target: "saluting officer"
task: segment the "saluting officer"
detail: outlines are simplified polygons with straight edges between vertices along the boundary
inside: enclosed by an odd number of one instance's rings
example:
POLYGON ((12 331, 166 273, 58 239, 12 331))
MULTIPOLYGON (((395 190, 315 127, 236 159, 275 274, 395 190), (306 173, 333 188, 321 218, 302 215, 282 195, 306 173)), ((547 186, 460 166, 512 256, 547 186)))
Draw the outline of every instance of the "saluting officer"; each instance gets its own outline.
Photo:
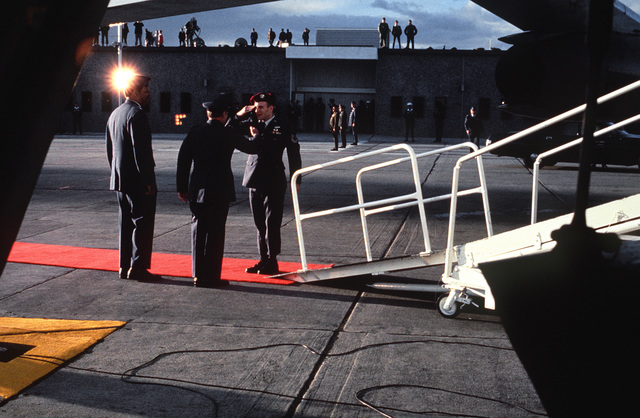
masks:
POLYGON ((285 192, 288 182, 285 173, 285 167, 282 159, 285 148, 288 156, 290 175, 301 168, 300 146, 296 139, 289 131, 285 123, 280 122, 274 113, 275 96, 271 93, 259 93, 251 97, 250 101, 253 105, 246 106, 236 114, 240 117, 245 117, 251 112, 255 112, 258 122, 257 127, 252 127, 252 134, 258 137, 261 145, 257 155, 249 155, 244 174, 243 185, 249 189, 249 198, 255 225, 257 229, 257 239, 260 261, 253 266, 246 269, 246 272, 271 275, 279 273, 277 258, 281 250, 281 239, 280 230, 282 221, 285 192))

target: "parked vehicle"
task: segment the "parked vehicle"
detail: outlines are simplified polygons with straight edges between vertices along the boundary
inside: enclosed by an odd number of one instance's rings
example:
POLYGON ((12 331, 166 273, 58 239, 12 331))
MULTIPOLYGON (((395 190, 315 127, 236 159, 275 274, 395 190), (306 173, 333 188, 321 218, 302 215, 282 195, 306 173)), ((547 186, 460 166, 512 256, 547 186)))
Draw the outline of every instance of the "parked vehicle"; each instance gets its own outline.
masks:
MULTIPOLYGON (((490 153, 500 156, 509 156, 520 158, 528 168, 532 168, 537 157, 542 153, 576 139, 580 137, 581 125, 577 122, 569 122, 545 129, 495 149, 490 153)), ((640 135, 631 134, 622 129, 618 129, 601 136, 595 138, 595 148, 593 164, 612 165, 622 165, 626 166, 637 165, 640 169, 640 135)), ((542 160, 541 166, 551 166, 559 162, 579 163, 580 144, 571 148, 550 156, 542 160)), ((492 135, 491 142, 495 142, 505 138, 515 133, 515 132, 492 135)), ((600 124, 597 129, 601 129, 612 124, 600 124)))

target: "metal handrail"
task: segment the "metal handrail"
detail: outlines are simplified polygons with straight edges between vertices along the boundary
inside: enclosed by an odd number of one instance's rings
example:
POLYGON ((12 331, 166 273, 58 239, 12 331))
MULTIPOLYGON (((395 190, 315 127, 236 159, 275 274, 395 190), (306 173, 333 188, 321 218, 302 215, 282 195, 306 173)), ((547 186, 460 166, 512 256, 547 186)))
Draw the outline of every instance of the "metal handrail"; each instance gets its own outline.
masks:
MULTIPOLYGON (((423 210, 423 204, 449 199, 452 195, 448 194, 427 198, 421 199, 422 205, 419 201, 414 201, 396 205, 383 207, 379 207, 369 210, 364 200, 362 185, 362 178, 365 173, 409 161, 409 157, 405 157, 385 162, 362 168, 357 174, 356 179, 356 185, 359 205, 361 205, 360 212, 366 254, 368 262, 373 260, 369 238, 368 228, 366 218, 367 216, 393 210, 401 209, 418 205, 419 210, 423 210)), ((417 159, 439 154, 461 148, 470 148, 473 152, 479 148, 471 142, 467 142, 415 155, 417 159)), ((459 193, 459 195, 469 195, 475 193, 480 193, 485 197, 487 194, 486 183, 484 177, 484 172, 481 157, 477 160, 480 182, 480 186, 475 188, 465 190, 459 193)), ((428 228, 425 217, 425 222, 422 226, 423 238, 425 242, 425 252, 430 252, 431 250, 428 234, 428 228)), ((490 214, 485 211, 485 220, 489 231, 492 231, 490 214)))
MULTIPOLYGON (((537 157, 534 163, 533 168, 532 195, 531 218, 531 224, 537 223, 538 194, 539 188, 539 172, 541 165, 543 159, 573 147, 581 143, 584 138, 580 137, 567 143, 542 153, 537 157)), ((612 125, 594 132, 594 138, 604 135, 610 132, 640 120, 640 114, 639 114, 612 125)))
MULTIPOLYGON (((427 228, 426 217, 423 202, 446 199, 448 195, 439 196, 435 198, 423 199, 422 190, 417 160, 432 155, 442 153, 463 147, 468 147, 475 151, 478 147, 471 143, 464 143, 416 155, 414 150, 408 144, 398 144, 381 149, 299 169, 293 174, 291 179, 293 206, 300 251, 302 271, 306 271, 308 267, 302 227, 302 220, 360 209, 363 222, 363 231, 368 261, 371 261, 370 243, 365 218, 369 214, 412 206, 418 206, 419 210, 425 246, 425 253, 431 252, 427 228), (366 167, 360 170, 357 175, 357 183, 359 204, 301 214, 296 184, 298 179, 301 175, 322 169, 397 150, 405 150, 410 156, 366 167), (361 177, 366 172, 411 160, 413 179, 416 191, 406 195, 369 202, 364 202, 361 185, 361 177), (394 205, 399 202, 406 202, 401 204, 394 205)), ((486 192, 486 187, 467 190, 461 193, 468 194, 475 192, 486 192)), ((480 159, 479 172, 484 175, 480 159)), ((485 183, 482 177, 481 185, 485 183)))
MULTIPOLYGON (((453 170, 451 201, 447 245, 445 256, 445 268, 444 277, 450 277, 452 273, 454 242, 455 221, 457 209, 457 202, 459 179, 459 175, 462 163, 515 141, 519 139, 555 124, 568 118, 584 112, 586 108, 586 103, 577 107, 508 137, 462 157, 458 161, 453 170)), ((620 96, 640 87, 640 80, 637 81, 603 96, 598 99, 596 103, 600 104, 620 96)))

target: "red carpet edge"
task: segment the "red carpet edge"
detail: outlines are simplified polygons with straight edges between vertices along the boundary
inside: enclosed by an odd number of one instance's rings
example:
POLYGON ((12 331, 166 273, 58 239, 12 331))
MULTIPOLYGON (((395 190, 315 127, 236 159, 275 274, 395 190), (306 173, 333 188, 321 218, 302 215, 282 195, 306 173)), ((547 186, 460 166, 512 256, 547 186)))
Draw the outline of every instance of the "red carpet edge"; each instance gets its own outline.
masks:
MULTIPOLYGON (((80 247, 20 242, 15 242, 8 258, 9 262, 95 270, 111 271, 116 272, 118 268, 118 250, 80 247)), ((274 278, 265 275, 251 274, 244 272, 246 268, 255 264, 256 260, 225 258, 223 261, 222 278, 226 280, 284 285, 294 283, 289 280, 274 278)), ((191 278, 191 255, 162 253, 153 253, 152 258, 151 272, 162 276, 183 277, 191 278)), ((279 262, 280 272, 292 272, 301 269, 301 263, 285 262, 279 262)), ((308 265, 309 269, 329 267, 328 265, 308 265)))

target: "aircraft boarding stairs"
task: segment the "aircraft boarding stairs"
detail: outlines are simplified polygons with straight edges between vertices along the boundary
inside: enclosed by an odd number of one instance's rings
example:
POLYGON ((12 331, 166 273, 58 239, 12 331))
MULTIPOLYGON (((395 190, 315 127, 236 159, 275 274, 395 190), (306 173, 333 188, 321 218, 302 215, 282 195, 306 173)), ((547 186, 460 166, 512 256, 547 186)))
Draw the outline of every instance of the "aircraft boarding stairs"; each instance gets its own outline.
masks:
MULTIPOLYGON (((478 267, 480 263, 550 251, 556 244, 551 237, 551 232, 572 221, 573 213, 536 223, 538 181, 538 169, 542 158, 580 143, 581 139, 573 141, 539 156, 534 167, 531 224, 517 229, 493 235, 489 204, 482 159, 482 154, 585 111, 583 105, 481 149, 469 142, 446 147, 416 155, 410 146, 402 144, 301 169, 292 175, 291 184, 295 185, 298 177, 304 174, 380 154, 393 153, 404 150, 410 155, 363 168, 355 176, 359 204, 316 212, 301 214, 296 187, 292 187, 293 202, 302 266, 302 270, 277 276, 303 283, 366 275, 372 275, 405 270, 443 265, 442 285, 426 284, 400 284, 380 283, 369 285, 375 288, 412 291, 443 292, 438 299, 438 310, 443 316, 454 317, 462 306, 472 304, 479 306, 472 300, 477 297, 483 298, 485 309, 495 309, 495 301, 486 280, 478 267), (313 269, 307 267, 302 221, 306 219, 356 210, 360 212, 367 262, 313 269), (419 212, 425 249, 419 254, 376 260, 372 259, 366 216, 404 208, 416 206, 419 212), (362 180, 366 173, 408 161, 411 163, 415 192, 407 195, 365 203, 362 190, 362 180), (451 194, 427 198, 423 198, 418 167, 418 159, 462 149, 473 151, 459 158, 453 172, 451 194), (487 233, 487 238, 454 246, 457 198, 479 193, 482 197, 487 233), (424 204, 450 199, 449 227, 446 250, 431 251, 424 204), (461 166, 465 161, 476 160, 479 186, 465 190, 458 190, 461 166)), ((587 225, 598 232, 624 234, 640 230, 640 194, 586 209, 587 225)), ((604 102, 639 87, 640 81, 600 98, 598 102, 604 102)), ((594 133, 598 136, 640 119, 638 115, 594 133)), ((621 236, 623 240, 639 240, 639 237, 621 236)))

